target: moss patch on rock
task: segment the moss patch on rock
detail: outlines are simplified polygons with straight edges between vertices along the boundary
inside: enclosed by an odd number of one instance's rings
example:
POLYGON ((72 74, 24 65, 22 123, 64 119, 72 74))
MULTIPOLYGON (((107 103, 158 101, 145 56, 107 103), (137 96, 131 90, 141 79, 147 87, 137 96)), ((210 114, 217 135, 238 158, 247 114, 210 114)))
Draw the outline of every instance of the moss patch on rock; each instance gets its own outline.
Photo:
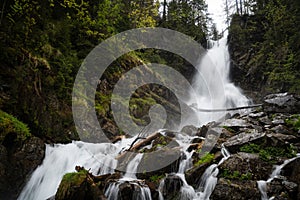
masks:
POLYGON ((31 135, 31 134, 27 125, 20 121, 18 119, 11 115, 1 110, 0 111, 0 143, 13 142, 17 142, 23 141, 32 136, 31 135))

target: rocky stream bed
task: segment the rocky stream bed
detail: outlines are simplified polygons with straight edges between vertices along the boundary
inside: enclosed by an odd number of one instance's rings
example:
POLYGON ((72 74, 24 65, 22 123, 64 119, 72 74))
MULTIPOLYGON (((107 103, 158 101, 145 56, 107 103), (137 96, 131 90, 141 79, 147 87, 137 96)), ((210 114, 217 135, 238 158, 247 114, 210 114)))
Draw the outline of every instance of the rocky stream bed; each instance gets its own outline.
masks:
POLYGON ((300 199, 300 159, 299 155, 300 149, 300 99, 298 95, 282 94, 275 94, 266 96, 262 107, 243 114, 227 115, 225 120, 221 122, 212 122, 202 127, 186 126, 180 132, 166 131, 157 132, 138 142, 125 151, 120 152, 117 159, 118 163, 116 170, 112 173, 96 175, 80 166, 76 166, 77 172, 69 173, 64 176, 55 195, 49 199, 61 200, 66 199, 158 199, 208 199, 270 199, 300 199), (138 159, 129 152, 143 153, 156 151, 152 156, 140 156, 136 171, 141 172, 129 176, 123 172, 133 159, 138 159), (146 172, 149 165, 159 165, 161 161, 166 159, 175 160, 168 165, 151 172, 146 172), (191 138, 186 146, 179 144, 176 139, 180 136, 191 138), (205 149, 209 142, 215 143, 213 147, 208 153, 205 149), (211 172, 207 176, 209 169, 211 172))

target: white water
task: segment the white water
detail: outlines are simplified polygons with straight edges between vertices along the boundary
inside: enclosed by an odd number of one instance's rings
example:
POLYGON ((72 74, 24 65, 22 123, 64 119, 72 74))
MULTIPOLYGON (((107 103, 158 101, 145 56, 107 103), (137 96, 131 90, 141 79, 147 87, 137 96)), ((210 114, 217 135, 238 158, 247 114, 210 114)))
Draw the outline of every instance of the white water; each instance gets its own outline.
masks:
POLYGON ((70 172, 74 172, 77 165, 89 169, 93 174, 98 175, 102 174, 113 173, 117 165, 117 162, 114 157, 120 152, 123 147, 127 147, 133 139, 129 139, 115 144, 95 144, 80 142, 73 142, 69 144, 57 144, 53 146, 47 144, 46 149, 45 158, 42 164, 33 173, 29 181, 23 189, 18 199, 21 200, 41 200, 46 199, 54 195, 64 174, 70 172))
MULTIPOLYGON (((66 145, 58 144, 53 146, 47 145, 46 150, 46 155, 42 165, 37 168, 24 188, 18 199, 21 200, 41 200, 46 199, 54 195, 64 174, 68 172, 74 172, 75 166, 78 165, 90 170, 93 174, 97 175, 109 173, 113 173, 117 165, 116 157, 121 150, 128 147, 135 138, 130 139, 125 139, 118 143, 114 144, 92 144, 81 142, 75 142, 66 145)), ((213 46, 202 59, 197 68, 200 72, 194 77, 193 86, 196 90, 197 94, 196 99, 190 99, 188 103, 199 109, 211 109, 228 108, 248 105, 249 101, 234 84, 229 81, 229 67, 230 63, 227 45, 226 34, 219 42, 213 42, 213 46)), ((181 189, 181 199, 198 199, 205 200, 209 198, 217 182, 218 169, 216 164, 208 167, 201 179, 201 183, 200 188, 195 189, 187 184, 183 173, 192 165, 191 158, 193 152, 186 151, 192 138, 187 136, 177 136, 177 142, 181 145, 186 158, 180 164, 179 170, 177 174, 183 181, 183 185, 181 189)), ((118 182, 110 184, 105 193, 108 199, 118 199, 118 187, 123 181, 136 179, 135 172, 139 163, 142 158, 142 154, 138 154, 127 166, 127 172, 122 179, 118 182)), ((198 116, 200 123, 194 125, 201 125, 211 121, 215 121, 221 118, 226 114, 225 112, 207 113, 199 112, 198 116)), ((151 199, 150 191, 148 187, 140 187, 140 198, 146 200, 151 199)), ((221 148, 224 157, 221 162, 228 158, 229 155, 225 148, 221 148)), ((162 200, 163 196, 159 192, 159 199, 162 200)), ((164 186, 162 182, 160 187, 164 186)))
MULTIPOLYGON (((219 109, 236 107, 245 106, 249 105, 249 99, 242 94, 241 90, 234 85, 229 79, 230 63, 230 58, 228 50, 227 41, 227 32, 225 32, 223 38, 218 41, 213 41, 212 43, 213 47, 206 52, 201 61, 197 67, 199 73, 195 75, 192 86, 196 91, 196 99, 190 99, 190 105, 197 109, 219 109)), ((198 117, 201 125, 205 124, 214 120, 217 120, 223 117, 227 112, 217 112, 209 113, 203 112, 199 112, 198 117)))
POLYGON ((136 174, 138 166, 143 156, 143 154, 137 154, 128 164, 126 170, 126 174, 125 172, 124 178, 135 179, 137 179, 136 174))
POLYGON ((274 197, 268 198, 267 191, 267 183, 269 183, 275 178, 280 175, 282 168, 286 166, 286 165, 294 160, 299 157, 300 157, 300 154, 297 154, 297 156, 293 158, 286 160, 285 160, 283 164, 275 166, 275 169, 270 176, 270 177, 267 181, 261 180, 257 181, 258 187, 261 193, 261 200, 270 200, 274 197))

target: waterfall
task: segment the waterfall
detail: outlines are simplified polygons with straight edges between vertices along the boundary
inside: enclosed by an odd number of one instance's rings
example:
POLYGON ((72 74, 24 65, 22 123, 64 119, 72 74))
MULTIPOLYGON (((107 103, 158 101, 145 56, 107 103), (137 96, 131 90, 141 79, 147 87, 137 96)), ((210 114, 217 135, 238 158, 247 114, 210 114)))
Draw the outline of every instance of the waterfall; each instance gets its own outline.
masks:
POLYGON ((135 179, 137 178, 136 175, 135 175, 139 164, 143 156, 143 154, 137 154, 128 164, 126 170, 126 174, 125 172, 124 178, 128 178, 135 179))
POLYGON ((225 114, 225 112, 219 112, 205 113, 201 112, 201 109, 219 109, 237 107, 249 105, 249 99, 242 94, 241 90, 234 85, 229 79, 230 65, 230 58, 228 50, 227 41, 227 30, 219 41, 213 41, 212 43, 213 47, 207 51, 205 55, 201 59, 197 67, 198 73, 194 76, 192 85, 197 94, 195 99, 190 99, 189 103, 194 109, 199 111, 198 116, 201 125, 222 118, 225 114))
POLYGON ((128 146, 135 138, 127 139, 115 144, 101 143, 96 144, 80 142, 80 141, 73 142, 69 144, 64 144, 46 145, 45 157, 43 163, 32 174, 29 181, 23 189, 18 199, 21 200, 33 199, 31 200, 39 199, 46 199, 54 195, 64 174, 70 172, 74 172, 77 165, 78 165, 90 170, 93 174, 98 175, 110 173, 113 173, 117 165, 117 160, 114 159, 122 149, 128 146))
POLYGON ((297 158, 300 157, 300 154, 297 154, 297 156, 293 158, 286 160, 285 160, 283 164, 275 166, 275 168, 270 177, 267 181, 261 180, 257 181, 258 187, 261 193, 261 200, 269 200, 273 198, 268 198, 267 191, 267 183, 269 183, 275 178, 280 175, 282 168, 286 166, 288 164, 293 161, 297 158))

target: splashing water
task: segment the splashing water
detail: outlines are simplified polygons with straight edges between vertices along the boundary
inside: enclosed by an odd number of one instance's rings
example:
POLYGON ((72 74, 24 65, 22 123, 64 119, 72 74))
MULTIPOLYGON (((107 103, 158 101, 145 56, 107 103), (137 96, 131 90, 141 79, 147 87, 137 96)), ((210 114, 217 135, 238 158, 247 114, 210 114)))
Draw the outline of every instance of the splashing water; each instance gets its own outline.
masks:
POLYGON ((283 164, 275 166, 275 169, 270 176, 270 177, 267 181, 261 180, 257 181, 258 187, 261 193, 261 200, 269 200, 274 198, 270 197, 272 198, 268 198, 267 191, 267 183, 269 183, 275 178, 280 175, 282 168, 284 167, 291 162, 295 160, 295 159, 300 157, 300 154, 297 154, 297 156, 293 158, 286 160, 285 160, 283 164))
POLYGON ((212 42, 213 47, 207 51, 205 55, 201 59, 197 67, 198 73, 195 74, 192 85, 197 94, 195 99, 190 99, 189 102, 190 105, 200 112, 198 112, 198 117, 201 125, 205 124, 211 121, 220 119, 226 114, 225 112, 205 113, 201 112, 201 109, 216 109, 231 108, 235 107, 246 106, 250 104, 249 99, 242 94, 241 90, 231 83, 229 79, 230 65, 230 58, 228 50, 227 41, 227 32, 225 32, 224 37, 218 41, 212 42))

